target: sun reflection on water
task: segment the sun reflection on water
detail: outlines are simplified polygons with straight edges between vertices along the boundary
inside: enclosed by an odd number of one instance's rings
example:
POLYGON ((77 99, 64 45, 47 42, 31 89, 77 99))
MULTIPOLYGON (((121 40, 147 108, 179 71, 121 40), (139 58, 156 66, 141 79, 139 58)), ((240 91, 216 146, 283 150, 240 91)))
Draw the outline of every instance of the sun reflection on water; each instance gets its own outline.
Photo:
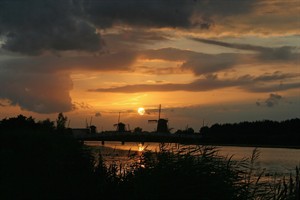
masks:
POLYGON ((144 143, 139 143, 138 146, 138 152, 143 152, 145 148, 146 147, 142 144, 144 143))

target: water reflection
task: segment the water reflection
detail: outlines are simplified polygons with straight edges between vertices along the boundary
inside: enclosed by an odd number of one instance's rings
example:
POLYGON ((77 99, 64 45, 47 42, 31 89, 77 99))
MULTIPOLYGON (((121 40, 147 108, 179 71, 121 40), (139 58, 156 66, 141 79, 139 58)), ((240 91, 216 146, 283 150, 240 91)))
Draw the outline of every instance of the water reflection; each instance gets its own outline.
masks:
POLYGON ((138 143, 138 152, 143 152, 145 148, 144 143, 138 143))
MULTIPOLYGON (((93 147, 93 149, 100 150, 102 154, 106 161, 110 162, 114 162, 121 163, 128 165, 132 164, 133 162, 137 162, 144 151, 149 150, 154 152, 160 150, 162 144, 158 143, 148 143, 126 142, 123 145, 121 141, 115 142, 105 142, 105 143, 98 141, 86 141, 85 144, 89 146, 93 147)), ((262 168, 266 168, 269 174, 277 174, 279 173, 287 175, 295 173, 295 167, 300 164, 300 149, 271 148, 259 148, 260 154, 257 164, 262 168)), ((222 156, 227 156, 229 157, 233 155, 233 159, 237 160, 241 160, 243 158, 250 157, 254 147, 242 147, 218 146, 218 154, 222 156)), ((163 144, 170 150, 176 152, 182 145, 173 143, 169 144, 163 144)))

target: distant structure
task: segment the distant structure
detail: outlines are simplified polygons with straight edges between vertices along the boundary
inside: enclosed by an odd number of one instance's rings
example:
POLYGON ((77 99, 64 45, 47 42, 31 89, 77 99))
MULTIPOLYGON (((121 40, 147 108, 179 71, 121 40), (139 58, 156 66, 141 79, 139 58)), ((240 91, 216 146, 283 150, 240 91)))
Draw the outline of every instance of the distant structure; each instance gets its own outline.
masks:
POLYGON ((71 131, 72 129, 72 133, 75 138, 78 138, 83 137, 89 134, 90 132, 91 131, 87 128, 72 128, 71 131))
POLYGON ((91 125, 90 128, 90 133, 92 134, 96 134, 97 132, 97 127, 93 125, 91 125))
POLYGON ((121 112, 119 112, 118 123, 113 125, 115 126, 113 127, 116 127, 116 132, 128 132, 131 130, 128 129, 127 131, 126 126, 127 125, 121 122, 120 121, 120 116, 121 112))
MULTIPOLYGON (((71 128, 72 133, 74 137, 79 138, 84 137, 91 134, 96 134, 97 132, 97 127, 93 125, 92 124, 92 117, 91 117, 89 125, 87 122, 87 118, 86 121, 86 128, 71 128)), ((68 127, 69 127, 70 121, 69 119, 68 127)))
POLYGON ((157 123, 157 128, 156 132, 161 133, 169 133, 168 123, 168 119, 164 119, 160 117, 161 115, 161 103, 159 106, 159 111, 158 120, 148 120, 148 123, 157 123))
POLYGON ((90 127, 84 128, 73 128, 71 129, 72 133, 75 138, 83 138, 90 135, 95 135, 97 133, 97 129, 96 126, 92 125, 90 127))

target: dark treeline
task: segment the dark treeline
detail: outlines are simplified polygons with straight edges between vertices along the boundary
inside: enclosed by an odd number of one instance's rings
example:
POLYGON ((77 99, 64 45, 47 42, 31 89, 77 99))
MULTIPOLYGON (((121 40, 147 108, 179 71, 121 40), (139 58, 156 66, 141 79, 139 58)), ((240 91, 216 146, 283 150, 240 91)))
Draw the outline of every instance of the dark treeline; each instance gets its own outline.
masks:
POLYGON ((93 178, 94 162, 91 154, 81 143, 74 139, 67 129, 57 127, 53 121, 47 120, 37 122, 31 117, 20 116, 7 119, 3 119, 0 123, 0 158, 1 162, 0 169, 0 199, 75 199, 73 198, 83 199, 91 194, 89 191, 93 182, 93 178))
POLYGON ((203 137, 203 142, 210 142, 224 144, 224 143, 233 144, 248 144, 267 145, 300 146, 300 119, 296 118, 279 122, 275 121, 266 120, 262 121, 248 122, 243 122, 231 124, 215 124, 210 127, 205 126, 201 128, 200 133, 203 137))

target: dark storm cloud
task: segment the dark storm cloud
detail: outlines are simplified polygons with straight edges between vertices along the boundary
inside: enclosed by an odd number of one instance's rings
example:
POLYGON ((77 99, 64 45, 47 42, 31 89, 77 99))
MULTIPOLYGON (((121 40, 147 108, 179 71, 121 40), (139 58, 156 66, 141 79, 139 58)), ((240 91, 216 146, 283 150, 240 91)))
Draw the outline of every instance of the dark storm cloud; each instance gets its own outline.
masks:
POLYGON ((89 17, 94 23, 103 28, 110 27, 114 24, 121 23, 138 26, 163 27, 182 27, 186 28, 196 26, 207 29, 213 21, 212 17, 217 15, 222 16, 228 16, 245 13, 249 12, 253 7, 255 1, 251 0, 235 1, 211 0, 206 1, 188 0, 121 0, 87 0, 83 2, 86 13, 88 13, 89 17), (192 20, 190 19, 197 16, 198 20, 192 20))
POLYGON ((27 54, 39 54, 45 50, 76 50, 89 51, 91 52, 100 50, 102 45, 100 35, 96 33, 96 30, 94 26, 84 19, 79 0, 66 0, 62 1, 54 0, 30 0, 26 1, 14 0, 0 0, 0 35, 4 36, 5 42, 2 48, 12 51, 27 54))
POLYGON ((296 60, 299 58, 299 54, 292 52, 297 48, 290 46, 286 46, 274 48, 259 46, 246 44, 242 44, 230 43, 212 40, 205 39, 199 38, 191 38, 192 40, 208 44, 216 45, 224 47, 232 48, 241 50, 245 50, 254 51, 258 53, 259 53, 258 58, 262 60, 277 61, 281 61, 296 60))
POLYGON ((137 0, 123 1, 115 0, 105 1, 97 1, 91 0, 85 2, 85 8, 87 12, 95 23, 101 27, 110 27, 116 22, 136 25, 166 27, 186 27, 189 23, 189 18, 191 14, 192 6, 192 1, 180 1, 176 0, 171 2, 169 1, 141 1, 137 0))
POLYGON ((103 43, 101 37, 96 31, 96 27, 101 28, 106 28, 111 27, 115 24, 126 24, 130 26, 149 27, 181 27, 185 28, 197 26, 206 29, 213 23, 212 16, 228 16, 245 13, 251 11, 254 0, 232 1, 212 0, 208 1, 180 0, 148 0, 83 0, 29 0, 25 1, 17 0, 0 0, 0 36, 5 37, 5 42, 2 48, 12 51, 32 55, 41 53, 46 50, 54 51, 75 50, 93 52, 101 50, 103 43))
POLYGON ((289 89, 298 88, 300 87, 300 83, 291 83, 282 85, 278 88, 278 84, 272 82, 278 80, 282 80, 290 78, 299 77, 299 74, 283 74, 280 76, 277 75, 281 72, 275 72, 273 78, 271 74, 268 79, 264 79, 265 75, 259 76, 251 76, 249 75, 241 76, 235 79, 220 79, 216 76, 208 76, 204 79, 198 79, 190 83, 184 84, 149 84, 127 85, 119 87, 109 88, 104 88, 92 89, 88 91, 95 92, 106 92, 127 93, 150 92, 159 92, 184 91, 195 92, 212 90, 225 88, 232 87, 237 87, 244 90, 248 91, 253 92, 279 91, 289 89), (259 87, 263 83, 267 83, 272 85, 266 87, 259 87))
POLYGON ((9 99, 11 105, 19 105, 23 109, 40 113, 53 113, 69 111, 72 109, 71 99, 69 93, 72 88, 72 82, 69 76, 64 74, 57 74, 51 73, 43 74, 31 72, 18 71, 12 70, 3 70, 3 68, 0 72, 0 84, 1 86, 0 99, 9 99))
POLYGON ((186 27, 189 23, 189 19, 191 14, 193 3, 192 1, 183 1, 179 0, 169 1, 161 0, 163 1, 157 1, 123 0, 125 1, 115 0, 87 0, 84 4, 85 9, 89 16, 92 21, 99 26, 103 28, 111 27, 115 23, 123 23, 141 26, 173 27, 186 27))

